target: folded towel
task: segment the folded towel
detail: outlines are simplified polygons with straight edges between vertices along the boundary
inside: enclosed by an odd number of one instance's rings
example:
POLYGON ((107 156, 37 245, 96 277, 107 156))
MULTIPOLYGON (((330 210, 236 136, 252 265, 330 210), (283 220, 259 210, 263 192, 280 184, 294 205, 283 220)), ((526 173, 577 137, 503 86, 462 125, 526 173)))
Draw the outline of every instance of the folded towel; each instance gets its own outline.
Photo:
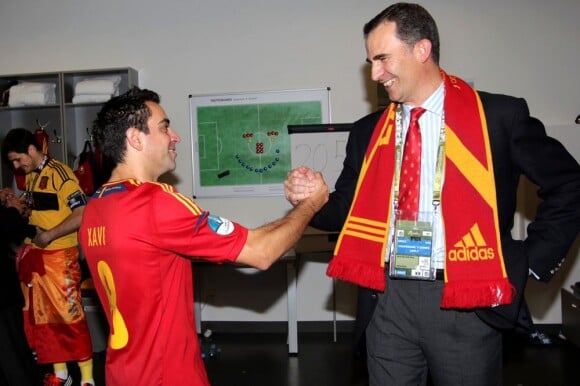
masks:
POLYGON ((9 101, 9 106, 27 106, 44 105, 55 104, 55 93, 51 93, 31 92, 33 93, 19 94, 14 95, 10 94, 9 101))
POLYGON ((108 80, 112 81, 115 85, 116 86, 118 86, 121 81, 121 76, 117 75, 112 75, 108 76, 104 75, 103 76, 99 76, 83 79, 86 80, 108 80))
POLYGON ((72 99, 72 103, 74 104, 87 103, 102 103, 107 101, 111 98, 112 94, 84 94, 80 95, 75 95, 72 99))
POLYGON ((31 93, 44 93, 52 91, 56 89, 56 84, 52 83, 32 82, 21 82, 15 85, 10 88, 10 93, 20 94, 31 93))
POLYGON ((47 105, 56 103, 56 95, 55 91, 56 85, 51 83, 37 83, 27 82, 25 83, 21 83, 10 88, 8 105, 11 106, 24 106, 47 105))
POLYGON ((75 95, 94 94, 103 94, 114 95, 118 93, 118 88, 121 78, 119 77, 114 77, 110 78, 102 78, 86 79, 79 82, 75 84, 74 91, 75 95))

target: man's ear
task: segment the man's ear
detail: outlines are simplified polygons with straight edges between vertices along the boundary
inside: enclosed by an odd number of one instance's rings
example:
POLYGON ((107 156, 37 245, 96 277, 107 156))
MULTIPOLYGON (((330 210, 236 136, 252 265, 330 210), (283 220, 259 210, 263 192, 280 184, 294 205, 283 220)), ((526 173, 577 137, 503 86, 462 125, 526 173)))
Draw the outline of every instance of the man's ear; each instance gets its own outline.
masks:
POLYGON ((432 42, 427 39, 423 39, 421 40, 415 44, 414 48, 414 52, 416 59, 423 63, 428 60, 431 55, 432 42))
POLYGON ((28 156, 32 156, 34 153, 38 151, 35 145, 31 144, 30 144, 27 149, 27 154, 28 156))
POLYGON ((126 130, 126 136, 128 143, 128 145, 139 151, 142 150, 142 143, 141 136, 142 132, 136 128, 132 127, 126 130))

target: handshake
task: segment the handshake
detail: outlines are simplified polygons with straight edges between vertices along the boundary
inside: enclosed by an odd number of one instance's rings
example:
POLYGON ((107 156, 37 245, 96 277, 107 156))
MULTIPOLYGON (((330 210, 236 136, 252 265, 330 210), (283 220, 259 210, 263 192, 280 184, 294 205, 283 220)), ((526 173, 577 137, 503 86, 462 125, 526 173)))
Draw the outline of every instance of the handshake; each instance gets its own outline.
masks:
POLYGON ((327 202, 329 190, 320 172, 316 172, 305 166, 300 166, 290 171, 284 183, 285 197, 294 207, 304 200, 313 200, 317 211, 327 202), (320 201, 318 196, 322 196, 319 198, 324 198, 323 202, 318 202, 320 201))

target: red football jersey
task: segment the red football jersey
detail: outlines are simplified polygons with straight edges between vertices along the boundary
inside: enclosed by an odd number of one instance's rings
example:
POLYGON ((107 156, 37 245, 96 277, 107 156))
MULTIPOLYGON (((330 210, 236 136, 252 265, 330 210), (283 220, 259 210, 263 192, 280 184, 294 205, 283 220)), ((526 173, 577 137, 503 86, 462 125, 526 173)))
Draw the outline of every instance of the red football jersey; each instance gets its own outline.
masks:
POLYGON ((195 329, 192 269, 188 256, 206 259, 217 263, 236 259, 246 241, 248 230, 240 225, 203 211, 189 198, 176 192, 171 186, 159 183, 143 183, 132 180, 106 184, 97 191, 85 209, 79 235, 80 246, 85 255, 100 299, 109 322, 110 332, 106 361, 106 382, 108 386, 145 385, 209 385, 195 329))

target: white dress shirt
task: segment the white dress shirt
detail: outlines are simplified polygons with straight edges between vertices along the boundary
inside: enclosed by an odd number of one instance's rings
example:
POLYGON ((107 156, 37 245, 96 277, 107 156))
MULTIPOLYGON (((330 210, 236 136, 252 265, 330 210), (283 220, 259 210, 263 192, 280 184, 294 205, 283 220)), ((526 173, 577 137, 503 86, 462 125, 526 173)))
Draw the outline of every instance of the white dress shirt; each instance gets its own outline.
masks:
MULTIPOLYGON (((422 144, 420 194, 419 211, 425 213, 432 213, 434 208, 433 203, 433 197, 434 181, 436 170, 437 155, 439 144, 439 138, 441 131, 441 127, 443 123, 444 86, 442 82, 440 86, 421 106, 426 110, 420 118, 419 122, 422 144)), ((437 214, 433 220, 434 229, 433 238, 433 255, 435 268, 440 269, 444 268, 445 253, 444 232, 442 225, 441 208, 439 208, 437 214)), ((406 138, 406 134, 408 130, 411 109, 419 106, 403 105, 403 115, 401 124, 403 129, 402 138, 406 138)), ((393 218, 390 225, 394 224, 393 218)), ((394 230, 391 225, 391 232, 394 230)))

